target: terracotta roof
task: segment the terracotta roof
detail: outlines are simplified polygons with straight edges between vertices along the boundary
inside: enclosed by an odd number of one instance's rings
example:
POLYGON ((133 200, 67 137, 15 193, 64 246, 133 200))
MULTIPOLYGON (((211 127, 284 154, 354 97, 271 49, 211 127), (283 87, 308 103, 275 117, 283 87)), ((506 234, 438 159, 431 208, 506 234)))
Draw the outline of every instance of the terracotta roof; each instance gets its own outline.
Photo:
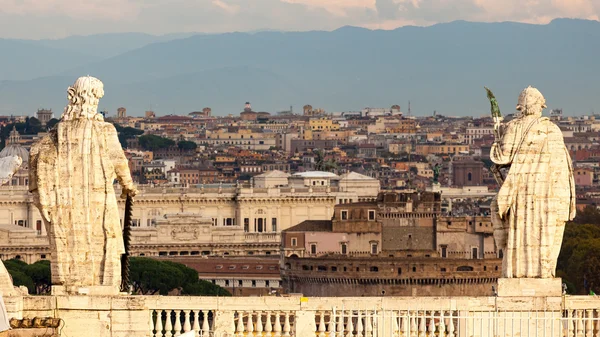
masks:
POLYGON ((332 220, 306 220, 296 225, 282 231, 285 232, 327 232, 332 231, 332 220))

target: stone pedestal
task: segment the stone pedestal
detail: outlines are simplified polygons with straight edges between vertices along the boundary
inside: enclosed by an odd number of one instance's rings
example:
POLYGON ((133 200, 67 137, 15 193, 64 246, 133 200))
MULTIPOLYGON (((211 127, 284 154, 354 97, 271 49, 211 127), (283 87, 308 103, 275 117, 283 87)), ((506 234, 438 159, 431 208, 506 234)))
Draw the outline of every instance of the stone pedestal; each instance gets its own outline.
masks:
POLYGON ((498 284, 497 293, 499 297, 558 297, 562 296, 562 280, 559 278, 548 279, 522 278, 498 278, 498 284))
POLYGON ((84 295, 101 296, 105 296, 128 295, 125 293, 121 293, 119 288, 111 286, 102 286, 80 287, 51 286, 51 294, 54 296, 84 295))

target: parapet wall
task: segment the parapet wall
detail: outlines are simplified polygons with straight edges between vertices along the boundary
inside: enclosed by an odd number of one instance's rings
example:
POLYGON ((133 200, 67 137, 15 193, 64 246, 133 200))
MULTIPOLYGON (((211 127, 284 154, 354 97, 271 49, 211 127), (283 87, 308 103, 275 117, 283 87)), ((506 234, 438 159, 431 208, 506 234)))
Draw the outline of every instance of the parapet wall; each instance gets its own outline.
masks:
POLYGON ((401 335, 505 337, 522 335, 535 336, 596 336, 600 323, 600 299, 594 296, 524 297, 326 297, 203 297, 125 296, 33 296, 5 298, 10 315, 17 317, 54 317, 63 320, 58 332, 63 336, 109 337, 118 336, 148 336, 173 337, 188 331, 195 331, 197 336, 320 336, 338 336, 353 331, 362 336, 397 336, 401 335))

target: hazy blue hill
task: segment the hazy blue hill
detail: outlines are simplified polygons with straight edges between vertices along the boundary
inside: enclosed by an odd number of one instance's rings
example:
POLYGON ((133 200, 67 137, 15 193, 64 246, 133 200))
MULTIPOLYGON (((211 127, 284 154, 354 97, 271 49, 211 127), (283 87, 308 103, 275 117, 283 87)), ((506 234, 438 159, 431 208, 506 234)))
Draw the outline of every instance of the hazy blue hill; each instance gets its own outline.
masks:
POLYGON ((92 59, 96 57, 80 52, 73 52, 50 47, 37 45, 32 41, 0 39, 0 80, 18 80, 29 79, 53 75, 70 68, 88 63, 92 59))
POLYGON ((54 48, 93 55, 103 58, 112 57, 144 46, 153 43, 167 41, 188 37, 195 34, 191 33, 167 34, 168 35, 158 36, 142 33, 111 33, 107 34, 100 34, 85 36, 73 36, 61 39, 48 39, 30 42, 35 44, 54 48))
MULTIPOLYGON (((566 113, 587 113, 598 105, 594 98, 600 88, 597 81, 599 69, 596 59, 600 52, 600 23, 593 21, 559 19, 545 26, 515 23, 478 23, 459 21, 426 27, 405 27, 390 31, 372 30, 347 26, 334 31, 233 33, 212 35, 200 35, 149 44, 113 57, 55 72, 57 76, 72 78, 85 74, 97 76, 106 83, 107 93, 103 103, 112 112, 121 105, 138 114, 152 106, 159 114, 184 113, 209 105, 218 114, 239 113, 245 101, 251 101, 256 109, 271 111, 287 108, 291 104, 298 108, 307 103, 333 111, 356 109, 368 106, 386 107, 399 103, 405 111, 408 100, 412 102, 413 114, 430 114, 434 110, 447 115, 472 114, 486 114, 489 109, 483 86, 489 86, 496 93, 503 111, 509 113, 513 111, 519 91, 530 84, 539 87, 547 97, 549 108, 564 107, 566 113)), ((20 83, 4 83, 0 88, 0 106, 28 105, 11 89, 20 83)), ((40 81, 34 80, 29 85, 42 88, 40 81)))

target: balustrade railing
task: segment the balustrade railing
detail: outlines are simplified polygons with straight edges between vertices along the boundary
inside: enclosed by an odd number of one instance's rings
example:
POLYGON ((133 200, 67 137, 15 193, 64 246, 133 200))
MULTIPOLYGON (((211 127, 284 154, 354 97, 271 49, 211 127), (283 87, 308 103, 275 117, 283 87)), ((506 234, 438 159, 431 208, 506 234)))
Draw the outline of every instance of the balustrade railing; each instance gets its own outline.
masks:
POLYGON ((542 304, 538 311, 533 302, 525 306, 529 310, 520 310, 518 305, 510 310, 494 310, 496 298, 472 298, 433 300, 426 298, 401 298, 395 303, 394 298, 377 298, 353 300, 339 298, 293 298, 265 297, 261 298, 236 298, 228 298, 225 302, 213 301, 212 305, 202 305, 189 298, 175 308, 155 308, 150 310, 151 337, 176 337, 184 333, 193 331, 194 336, 231 337, 253 336, 270 337, 276 336, 321 337, 532 337, 600 337, 600 299, 589 299, 581 297, 565 297, 560 307, 553 310, 542 304), (393 308, 384 308, 387 304, 393 308))

